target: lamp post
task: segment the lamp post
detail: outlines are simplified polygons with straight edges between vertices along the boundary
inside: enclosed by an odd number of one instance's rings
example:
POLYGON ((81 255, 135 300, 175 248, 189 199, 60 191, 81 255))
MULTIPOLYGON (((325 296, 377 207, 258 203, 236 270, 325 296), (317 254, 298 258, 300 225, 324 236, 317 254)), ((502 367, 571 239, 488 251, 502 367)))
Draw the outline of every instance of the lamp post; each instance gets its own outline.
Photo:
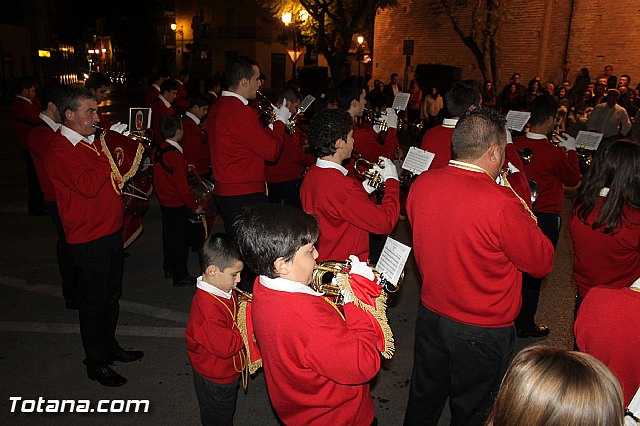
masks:
POLYGON ((176 23, 171 23, 171 30, 175 32, 177 34, 175 35, 180 35, 180 41, 181 41, 179 49, 177 49, 180 56, 179 55, 180 61, 180 66, 177 68, 182 68, 182 61, 184 46, 184 38, 183 25, 178 26, 176 23))
POLYGON ((297 38, 297 25, 307 20, 309 16, 305 9, 299 11, 297 19, 294 20, 292 12, 285 12, 281 14, 281 19, 285 26, 289 27, 288 26, 293 23, 292 27, 293 40, 292 45, 293 49, 293 53, 291 57, 293 63, 292 70, 292 79, 296 81, 296 63, 298 59, 297 38))
POLYGON ((363 45, 364 41, 364 37, 360 35, 357 38, 356 58, 358 61, 358 78, 360 78, 361 74, 361 64, 364 57, 364 47, 363 45))

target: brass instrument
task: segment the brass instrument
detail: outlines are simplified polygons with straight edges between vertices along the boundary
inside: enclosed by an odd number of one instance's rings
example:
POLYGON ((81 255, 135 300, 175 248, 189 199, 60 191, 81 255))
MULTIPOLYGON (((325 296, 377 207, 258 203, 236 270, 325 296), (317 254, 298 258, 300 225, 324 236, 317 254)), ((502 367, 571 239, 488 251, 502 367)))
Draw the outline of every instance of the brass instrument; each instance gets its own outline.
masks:
POLYGON ((367 179, 370 186, 377 190, 384 189, 384 182, 383 178, 380 173, 372 169, 375 165, 381 168, 384 168, 384 163, 381 159, 376 163, 371 162, 360 155, 356 159, 354 163, 354 173, 359 177, 363 179, 367 179), (365 170, 359 170, 357 166, 362 165, 367 169, 365 170))
POLYGON ((242 296, 249 302, 253 301, 252 300, 252 293, 249 293, 242 290, 236 287, 232 287, 232 291, 233 290, 237 292, 242 296))
POLYGON ((533 157, 533 153, 531 149, 529 148, 525 148, 521 149, 517 149, 517 151, 524 165, 528 165, 531 161, 533 157))
POLYGON ((365 108, 363 113, 362 118, 367 121, 373 126, 378 125, 381 131, 388 131, 388 126, 386 120, 383 119, 383 116, 386 115, 386 111, 384 112, 379 112, 366 108, 365 108))
POLYGON ((533 206, 539 195, 539 186, 537 182, 533 180, 528 180, 528 181, 530 192, 531 202, 533 206))
MULTIPOLYGON (((124 136, 135 141, 140 143, 147 148, 152 145, 152 138, 146 132, 138 133, 130 132, 128 135, 124 136)), ((97 125, 93 125, 92 127, 104 133, 110 129, 103 128, 97 125)))
POLYGON ((414 127, 418 130, 419 130, 423 129, 424 125, 423 125, 422 121, 415 123, 408 121, 400 120, 398 121, 397 130, 399 131, 403 130, 405 125, 406 126, 410 128, 414 127))
MULTIPOLYGON (((344 274, 348 275, 350 271, 351 265, 351 261, 343 261, 327 260, 316 265, 313 272, 311 286, 315 291, 324 293, 325 295, 336 298, 336 304, 343 304, 342 295, 339 287, 332 283, 332 279, 338 275, 344 274)), ((388 293, 394 293, 398 291, 403 281, 404 275, 404 271, 401 275, 397 285, 394 285, 385 279, 384 274, 380 273, 374 268, 372 268, 374 274, 378 279, 384 290, 388 293)))
POLYGON ((578 159, 586 166, 591 166, 593 161, 593 152, 584 148, 576 148, 576 151, 578 159))
MULTIPOLYGON (((276 120, 276 111, 277 107, 271 103, 270 99, 259 91, 257 91, 256 96, 257 102, 256 107, 260 113, 266 114, 268 124, 273 124, 276 120)), ((295 120, 299 113, 304 111, 299 107, 295 114, 291 116, 287 123, 285 123, 285 127, 286 131, 290 134, 294 134, 296 129, 296 125, 295 120)))

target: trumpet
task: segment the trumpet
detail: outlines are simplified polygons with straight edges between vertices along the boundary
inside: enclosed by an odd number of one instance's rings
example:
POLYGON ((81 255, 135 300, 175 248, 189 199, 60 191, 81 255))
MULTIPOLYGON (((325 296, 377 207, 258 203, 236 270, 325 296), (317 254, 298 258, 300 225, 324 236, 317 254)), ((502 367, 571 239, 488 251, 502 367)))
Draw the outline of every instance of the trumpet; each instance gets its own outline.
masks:
POLYGON ((518 154, 520 157, 523 163, 523 165, 528 165, 531 161, 533 157, 533 153, 531 149, 529 148, 525 148, 521 149, 517 149, 518 154))
POLYGON ((406 125, 409 128, 414 127, 418 130, 422 130, 424 126, 422 122, 414 123, 409 121, 399 120, 398 123, 397 130, 399 131, 403 130, 406 125))
MULTIPOLYGON (((317 292, 321 292, 328 296, 335 297, 337 304, 343 304, 342 295, 339 286, 332 283, 333 279, 338 277, 338 275, 348 275, 350 271, 351 265, 351 261, 345 261, 327 260, 316 265, 312 275, 311 287, 317 292)), ((385 278, 384 274, 372 268, 373 273, 378 279, 384 290, 388 293, 394 293, 398 291, 404 279, 404 271, 401 275, 396 286, 385 278)))
POLYGON ((377 190, 384 189, 384 181, 382 175, 377 171, 372 168, 377 165, 380 168, 384 168, 384 162, 380 160, 376 163, 370 161, 359 155, 356 159, 354 163, 354 173, 358 176, 363 179, 367 179, 370 186, 377 190), (363 170, 359 170, 357 166, 362 165, 367 169, 363 170))
POLYGON ((383 119, 383 116, 386 115, 386 111, 382 112, 378 112, 371 109, 365 108, 362 116, 364 120, 370 122, 372 126, 378 125, 381 131, 388 131, 388 126, 386 120, 383 119))
POLYGON ((579 160, 583 162, 585 166, 591 166, 593 161, 593 152, 584 148, 576 148, 576 153, 579 160))
POLYGON ((252 300, 252 293, 246 292, 236 287, 232 287, 232 291, 233 290, 237 292, 242 296, 249 302, 253 301, 252 300))
MULTIPOLYGON (((256 107, 260 113, 262 113, 266 115, 268 119, 268 123, 271 124, 276 121, 276 111, 277 107, 271 103, 270 99, 259 91, 256 91, 256 96, 257 102, 256 107)), ((285 124, 286 131, 291 135, 295 133, 296 129, 296 124, 295 119, 303 110, 299 107, 295 114, 293 114, 290 118, 285 124)))
MULTIPOLYGON (((146 147, 151 146, 152 142, 151 136, 147 136, 146 131, 142 133, 137 133, 131 132, 127 135, 122 135, 128 138, 140 143, 146 147)), ((93 129, 94 128, 104 133, 109 129, 104 128, 97 125, 93 125, 93 129)))

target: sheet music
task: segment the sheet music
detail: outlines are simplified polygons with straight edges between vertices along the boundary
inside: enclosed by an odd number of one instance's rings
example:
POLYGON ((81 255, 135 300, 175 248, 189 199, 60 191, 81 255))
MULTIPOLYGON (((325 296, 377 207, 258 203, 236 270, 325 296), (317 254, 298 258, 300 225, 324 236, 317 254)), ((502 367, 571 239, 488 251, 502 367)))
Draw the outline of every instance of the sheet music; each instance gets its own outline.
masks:
POLYGON ((301 113, 304 113, 310 105, 314 102, 316 98, 311 95, 307 95, 302 101, 299 107, 298 108, 301 113))
MULTIPOLYGON (((640 388, 636 393, 629 404, 628 408, 630 412, 632 412, 635 417, 640 418, 640 388)), ((625 416, 625 426, 638 426, 639 423, 634 420, 629 416, 625 416)))
POLYGON ((518 111, 510 110, 506 116, 507 124, 507 128, 511 130, 522 131, 524 127, 528 121, 531 115, 531 112, 518 111))
POLYGON ((385 279, 394 285, 397 285, 411 250, 411 248, 389 237, 388 236, 376 267, 378 271, 384 274, 385 279))
POLYGON ((432 162, 435 157, 435 154, 421 149, 416 147, 410 147, 410 148, 402 164, 402 168, 409 171, 417 176, 426 170, 428 170, 432 162))
POLYGON ((395 97, 394 100, 392 107, 393 109, 402 111, 406 110, 410 96, 410 94, 408 93, 402 92, 398 92, 395 97))
POLYGON ((580 130, 576 138, 576 148, 583 148, 589 150, 597 150, 600 143, 603 137, 603 133, 590 132, 580 130))

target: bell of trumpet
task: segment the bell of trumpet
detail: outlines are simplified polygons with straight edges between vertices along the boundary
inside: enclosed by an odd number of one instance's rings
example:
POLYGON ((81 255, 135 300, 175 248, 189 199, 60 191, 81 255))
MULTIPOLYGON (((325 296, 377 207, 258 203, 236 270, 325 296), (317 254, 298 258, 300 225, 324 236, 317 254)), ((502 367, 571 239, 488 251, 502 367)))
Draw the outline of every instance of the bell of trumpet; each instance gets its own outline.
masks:
MULTIPOLYGON (((324 293, 326 295, 335 298, 337 304, 343 304, 342 295, 339 286, 333 283, 333 278, 337 278, 340 275, 348 275, 350 271, 351 265, 351 261, 345 261, 327 260, 316 265, 313 272, 311 286, 315 291, 324 293)), ((386 279, 383 274, 378 271, 374 268, 372 268, 374 274, 378 279, 384 290, 388 293, 394 293, 398 291, 403 281, 404 276, 403 272, 396 286, 386 279)))
POLYGON ((520 157, 524 165, 528 165, 531 161, 533 157, 533 153, 531 149, 529 148, 524 148, 522 149, 517 149, 518 154, 520 157))
POLYGON ((364 179, 368 180, 369 185, 377 190, 384 189, 384 180, 382 176, 378 171, 374 170, 374 166, 378 166, 380 168, 384 168, 384 162, 380 160, 376 163, 370 161, 366 159, 361 155, 356 158, 354 165, 354 173, 359 177, 364 180, 364 179))

